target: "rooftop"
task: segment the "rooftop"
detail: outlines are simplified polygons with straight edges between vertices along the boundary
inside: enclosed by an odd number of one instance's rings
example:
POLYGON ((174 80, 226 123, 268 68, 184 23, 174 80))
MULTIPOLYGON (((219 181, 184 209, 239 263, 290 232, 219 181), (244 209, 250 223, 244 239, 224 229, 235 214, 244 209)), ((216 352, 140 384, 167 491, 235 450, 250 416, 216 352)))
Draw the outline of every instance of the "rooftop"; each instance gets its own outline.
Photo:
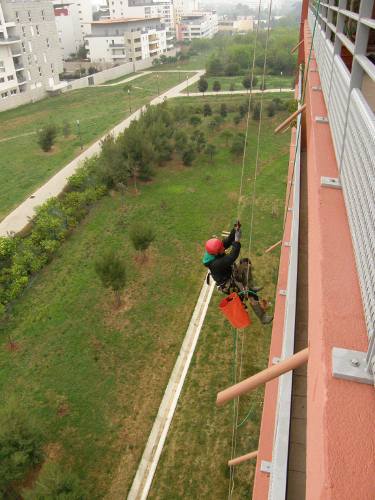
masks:
POLYGON ((156 21, 156 20, 160 21, 160 17, 152 17, 148 18, 124 18, 106 19, 102 19, 98 21, 95 21, 91 23, 92 25, 111 24, 121 24, 135 22, 144 21, 156 21))

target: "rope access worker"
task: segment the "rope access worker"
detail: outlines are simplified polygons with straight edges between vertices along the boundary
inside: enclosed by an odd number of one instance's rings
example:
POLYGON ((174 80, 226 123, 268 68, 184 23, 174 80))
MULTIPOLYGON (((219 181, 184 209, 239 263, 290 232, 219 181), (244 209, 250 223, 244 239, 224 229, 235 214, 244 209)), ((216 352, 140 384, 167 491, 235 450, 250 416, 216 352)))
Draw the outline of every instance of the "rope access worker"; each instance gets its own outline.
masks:
POLYGON ((207 241, 205 247, 205 253, 203 259, 203 264, 209 269, 210 273, 217 285, 218 290, 225 294, 229 294, 233 291, 240 292, 247 292, 240 295, 241 299, 248 297, 251 306, 255 313, 263 324, 268 324, 273 320, 273 316, 268 315, 261 304, 257 293, 263 287, 254 287, 251 267, 251 263, 248 258, 241 259, 239 266, 235 262, 239 256, 241 248, 241 226, 240 221, 237 221, 228 237, 222 241, 217 238, 212 238, 207 241), (231 247, 231 251, 227 254, 224 252, 231 247))

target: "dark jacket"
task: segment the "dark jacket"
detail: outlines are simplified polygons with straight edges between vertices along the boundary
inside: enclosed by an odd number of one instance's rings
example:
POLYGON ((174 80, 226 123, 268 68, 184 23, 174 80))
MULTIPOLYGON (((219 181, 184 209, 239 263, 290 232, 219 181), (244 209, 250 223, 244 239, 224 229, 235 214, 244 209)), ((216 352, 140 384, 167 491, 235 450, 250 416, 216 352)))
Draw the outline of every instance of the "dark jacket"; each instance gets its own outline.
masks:
POLYGON ((214 259, 209 262, 204 264, 210 271, 213 278, 218 285, 222 284, 226 281, 231 277, 232 269, 232 265, 236 260, 240 253, 241 246, 240 242, 235 242, 235 229, 232 230, 227 239, 223 240, 224 248, 227 249, 232 246, 231 252, 229 254, 225 254, 214 256, 214 259))

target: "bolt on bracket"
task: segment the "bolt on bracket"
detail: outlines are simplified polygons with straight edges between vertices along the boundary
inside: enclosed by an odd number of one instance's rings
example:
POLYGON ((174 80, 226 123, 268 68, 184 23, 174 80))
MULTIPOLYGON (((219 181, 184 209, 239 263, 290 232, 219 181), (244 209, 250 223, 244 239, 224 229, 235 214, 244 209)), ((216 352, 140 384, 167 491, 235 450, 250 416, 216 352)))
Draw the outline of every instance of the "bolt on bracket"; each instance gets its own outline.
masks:
POLYGON ((342 187, 341 183, 339 178, 335 178, 322 176, 321 179, 321 186, 324 187, 328 187, 337 189, 341 189, 342 187))
POLYGON ((260 468, 261 472, 268 473, 269 475, 272 471, 272 462, 263 460, 261 462, 260 468))
POLYGON ((367 368, 366 357, 366 352, 357 351, 334 347, 332 350, 332 374, 334 378, 342 379, 371 385, 374 385, 374 375, 369 372, 367 368))

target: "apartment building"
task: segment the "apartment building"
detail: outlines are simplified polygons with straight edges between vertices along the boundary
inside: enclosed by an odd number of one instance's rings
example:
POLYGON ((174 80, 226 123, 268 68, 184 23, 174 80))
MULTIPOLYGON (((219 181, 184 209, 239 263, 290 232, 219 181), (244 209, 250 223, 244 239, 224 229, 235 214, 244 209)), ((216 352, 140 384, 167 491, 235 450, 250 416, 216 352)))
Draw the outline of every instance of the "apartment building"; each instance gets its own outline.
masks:
POLYGON ((59 74, 62 70, 62 60, 59 45, 52 3, 48 0, 19 0, 14 1, 0 0, 0 110, 9 109, 18 105, 42 98, 59 83, 59 74))
POLYGON ((173 0, 163 0, 159 1, 155 0, 109 0, 110 18, 148 18, 159 17, 161 21, 169 30, 173 32, 175 23, 174 16, 173 0))
POLYGON ((160 22, 160 18, 140 19, 128 19, 124 18, 114 19, 105 19, 91 23, 91 34, 85 37, 86 47, 88 51, 88 58, 93 62, 111 62, 115 64, 137 61, 158 56, 167 52, 167 32, 165 26, 160 22))
POLYGON ((182 41, 186 40, 190 41, 194 39, 205 38, 212 38, 218 31, 218 17, 216 12, 198 12, 182 16, 180 20, 176 25, 176 36, 177 40, 182 41))
POLYGON ((181 21, 182 16, 193 13, 194 12, 198 12, 199 10, 199 1, 197 0, 173 0, 174 11, 174 15, 177 23, 181 21))
POLYGON ((254 30, 254 19, 250 16, 243 16, 233 20, 226 17, 223 18, 218 21, 218 28, 219 32, 224 32, 234 34, 241 33, 245 33, 254 30))
POLYGON ((69 58, 72 54, 76 54, 81 46, 84 44, 84 33, 81 27, 81 24, 79 16, 78 7, 75 3, 67 3, 63 2, 61 3, 54 3, 54 12, 59 42, 62 53, 62 58, 65 59, 69 58))
POLYGON ((90 34, 91 26, 93 19, 93 10, 92 5, 90 0, 72 0, 71 4, 72 2, 77 6, 78 14, 80 25, 83 35, 90 34))

